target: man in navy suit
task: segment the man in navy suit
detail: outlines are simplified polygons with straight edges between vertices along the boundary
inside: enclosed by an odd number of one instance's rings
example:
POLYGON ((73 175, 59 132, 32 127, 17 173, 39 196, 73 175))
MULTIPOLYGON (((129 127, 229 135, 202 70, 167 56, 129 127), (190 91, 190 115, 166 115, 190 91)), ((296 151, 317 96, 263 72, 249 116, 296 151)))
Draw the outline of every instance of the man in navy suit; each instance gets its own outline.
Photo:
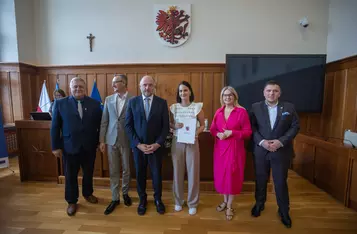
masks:
POLYGON ((149 76, 144 76, 140 82, 140 87, 142 95, 133 98, 129 101, 126 114, 125 128, 129 138, 131 147, 133 149, 136 172, 137 191, 139 196, 140 202, 137 211, 139 215, 145 215, 147 203, 146 184, 147 165, 149 164, 151 170, 151 174, 154 190, 154 200, 158 214, 165 214, 165 207, 161 200, 162 192, 162 178, 161 174, 162 162, 162 153, 165 140, 169 131, 169 120, 167 102, 163 99, 154 95, 153 95, 155 88, 155 82, 153 78, 149 76))
POLYGON ((53 153, 57 158, 63 155, 63 159, 65 178, 65 198, 68 203, 67 212, 69 216, 75 215, 77 208, 77 203, 79 194, 78 187, 78 183, 77 176, 81 166, 83 172, 82 189, 82 194, 87 201, 91 203, 98 203, 97 199, 93 194, 93 173, 97 147, 99 143, 99 133, 102 110, 99 102, 85 95, 85 81, 78 77, 74 77, 70 83, 71 96, 61 99, 55 101, 52 113, 51 140, 53 153))
POLYGON ((286 227, 290 228, 292 224, 289 214, 289 198, 287 182, 287 175, 293 153, 293 140, 300 129, 298 116, 292 103, 278 101, 281 91, 279 84, 274 81, 268 81, 263 90, 265 101, 253 104, 251 110, 251 122, 253 133, 253 141, 254 149, 253 149, 256 183, 255 197, 256 203, 251 212, 252 216, 258 217, 263 210, 266 199, 267 190, 267 184, 271 167, 273 178, 277 202, 279 208, 278 213, 282 222, 286 227))

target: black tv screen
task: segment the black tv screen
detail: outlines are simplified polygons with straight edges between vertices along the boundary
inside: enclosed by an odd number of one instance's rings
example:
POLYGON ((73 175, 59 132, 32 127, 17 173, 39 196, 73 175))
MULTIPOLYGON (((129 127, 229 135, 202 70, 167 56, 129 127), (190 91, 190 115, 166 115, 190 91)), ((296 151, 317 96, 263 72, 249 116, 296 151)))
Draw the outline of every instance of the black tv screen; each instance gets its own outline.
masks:
POLYGON ((226 57, 226 84, 235 88, 238 93, 239 99, 239 104, 249 110, 253 103, 264 100, 263 91, 265 83, 270 80, 274 80, 279 83, 282 91, 279 101, 287 101, 294 104, 297 112, 312 113, 321 113, 322 109, 324 89, 326 58, 326 54, 302 55, 296 54, 292 55, 270 54, 258 55, 244 55, 228 54, 226 57))

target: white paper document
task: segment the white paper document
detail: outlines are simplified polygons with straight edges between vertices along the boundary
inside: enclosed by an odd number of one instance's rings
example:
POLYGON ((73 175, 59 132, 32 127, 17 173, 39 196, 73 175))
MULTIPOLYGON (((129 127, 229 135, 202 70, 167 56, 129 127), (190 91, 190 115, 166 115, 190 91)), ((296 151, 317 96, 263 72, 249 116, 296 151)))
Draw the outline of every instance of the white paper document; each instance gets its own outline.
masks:
POLYGON ((195 143, 196 133, 196 129, 197 119, 195 118, 186 118, 188 119, 183 118, 178 121, 183 124, 183 127, 177 130, 177 142, 184 143, 193 144, 195 143))

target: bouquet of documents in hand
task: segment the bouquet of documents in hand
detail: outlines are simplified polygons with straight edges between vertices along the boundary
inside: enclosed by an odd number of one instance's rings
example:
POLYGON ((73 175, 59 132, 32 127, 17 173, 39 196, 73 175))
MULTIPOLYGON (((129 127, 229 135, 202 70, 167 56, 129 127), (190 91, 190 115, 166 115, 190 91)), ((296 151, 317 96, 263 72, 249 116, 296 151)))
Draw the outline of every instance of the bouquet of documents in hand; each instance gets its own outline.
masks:
POLYGON ((179 122, 183 124, 183 127, 177 130, 177 142, 182 143, 194 144, 195 143, 196 133, 196 129, 197 119, 195 118, 181 118, 183 119, 179 119, 179 122))

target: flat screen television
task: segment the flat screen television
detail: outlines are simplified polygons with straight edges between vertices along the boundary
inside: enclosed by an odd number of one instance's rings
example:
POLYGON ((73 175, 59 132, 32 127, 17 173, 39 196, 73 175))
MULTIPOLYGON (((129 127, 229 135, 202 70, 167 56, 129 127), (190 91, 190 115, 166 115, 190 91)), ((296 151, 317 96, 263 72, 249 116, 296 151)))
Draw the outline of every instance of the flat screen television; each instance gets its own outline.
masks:
POLYGON ((313 54, 309 55, 305 54, 264 54, 260 55, 256 54, 226 54, 226 84, 235 88, 238 93, 239 99, 239 104, 249 110, 253 103, 264 100, 263 89, 266 82, 273 79, 279 83, 282 91, 280 100, 290 102, 294 104, 297 112, 304 113, 322 113, 324 90, 325 76, 326 58, 326 54, 313 54))

